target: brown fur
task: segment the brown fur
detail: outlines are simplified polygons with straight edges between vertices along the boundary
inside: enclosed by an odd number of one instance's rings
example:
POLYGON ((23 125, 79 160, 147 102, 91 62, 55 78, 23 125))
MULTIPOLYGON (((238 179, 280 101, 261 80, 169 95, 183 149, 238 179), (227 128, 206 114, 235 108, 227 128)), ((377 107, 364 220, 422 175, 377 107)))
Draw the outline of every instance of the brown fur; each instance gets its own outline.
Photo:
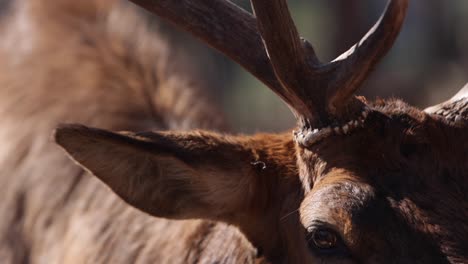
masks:
MULTIPOLYGON (((78 34, 67 34, 71 28, 56 24, 43 27, 46 43, 14 41, 18 36, 34 38, 35 34, 17 35, 32 29, 18 26, 21 30, 7 30, 2 52, 18 47, 18 53, 1 53, 6 62, 1 67, 2 117, 6 124, 1 136, 3 147, 1 185, 6 198, 0 207, 3 218, 1 223, 2 241, 0 251, 4 259, 14 262, 25 261, 115 263, 139 262, 178 263, 252 262, 254 250, 232 225, 237 226, 264 258, 255 260, 276 263, 467 263, 468 254, 465 241, 468 234, 467 216, 467 121, 453 122, 443 116, 427 113, 396 100, 386 100, 369 105, 371 111, 363 126, 349 135, 334 135, 306 148, 294 143, 291 133, 276 135, 233 136, 197 130, 189 132, 114 132, 77 125, 60 126, 53 137, 73 158, 118 195, 114 195, 100 183, 67 161, 45 138, 51 128, 59 121, 81 122, 113 130, 163 130, 169 128, 203 127, 202 119, 217 115, 200 100, 200 114, 185 119, 192 96, 184 97, 185 103, 157 99, 171 97, 173 89, 187 86, 176 72, 164 71, 155 78, 152 74, 167 68, 167 59, 158 65, 158 54, 171 54, 160 40, 148 32, 125 32, 123 40, 143 39, 141 43, 162 43, 163 47, 148 45, 139 53, 135 45, 117 49, 128 56, 108 52, 118 41, 126 26, 112 23, 103 28, 120 29, 111 34, 112 42, 104 42, 103 33, 83 38, 101 27, 92 14, 86 21, 78 24, 78 34), (317 247, 310 235, 317 229, 326 229, 337 235, 337 246, 327 251, 317 247), (49 57, 45 68, 34 67, 34 63, 40 63, 49 57), (177 75, 170 87, 164 80, 177 75), (158 217, 182 220, 183 222, 164 220, 158 217), (147 53, 156 56, 149 61, 147 53), (81 56, 91 51, 92 56, 81 56)), ((62 12, 68 8, 81 14, 84 4, 71 4, 64 0, 60 19, 81 17, 62 12)), ((55 8, 39 9, 33 14, 47 14, 55 8)))
POLYGON ((319 219, 332 225, 343 238, 354 260, 361 263, 465 263, 468 259, 468 250, 464 241, 468 233, 467 217, 468 213, 465 209, 468 204, 466 193, 468 192, 467 175, 468 168, 466 122, 456 125, 438 117, 428 115, 397 100, 391 100, 374 105, 374 110, 364 128, 348 136, 331 138, 307 150, 301 150, 301 164, 309 171, 313 171, 313 186, 307 186, 310 190, 301 206, 301 222, 307 227, 319 219))
POLYGON ((2 10, 0 52, 0 112, 2 127, 1 133, 0 180, 2 202, 0 206, 0 263, 144 263, 251 262, 255 252, 237 229, 229 226, 200 220, 188 221, 171 221, 149 217, 123 203, 104 186, 64 157, 62 152, 50 140, 51 131, 60 122, 79 122, 115 130, 179 129, 200 128, 222 129, 224 125, 217 110, 202 96, 196 80, 186 72, 191 66, 178 55, 181 50, 169 49, 167 41, 157 28, 149 26, 144 14, 129 4, 104 0, 95 1, 39 0, 24 0, 8 2, 8 10, 2 10))

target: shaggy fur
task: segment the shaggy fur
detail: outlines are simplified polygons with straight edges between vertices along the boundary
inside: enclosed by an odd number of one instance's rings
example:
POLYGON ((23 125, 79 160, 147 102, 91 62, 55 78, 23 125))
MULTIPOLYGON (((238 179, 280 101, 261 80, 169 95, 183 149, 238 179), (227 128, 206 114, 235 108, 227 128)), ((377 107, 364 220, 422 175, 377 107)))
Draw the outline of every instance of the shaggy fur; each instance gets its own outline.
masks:
POLYGON ((138 131, 156 129, 212 128, 219 126, 212 122, 218 114, 204 99, 196 97, 196 89, 174 70, 168 70, 171 52, 156 34, 144 27, 133 9, 112 1, 86 2, 55 0, 55 5, 42 8, 39 0, 23 0, 16 6, 11 26, 3 28, 0 74, 2 131, 0 137, 2 143, 0 184, 4 198, 0 207, 0 254, 3 262, 64 263, 243 263, 266 261, 279 263, 467 263, 468 211, 468 155, 466 95, 437 107, 437 112, 422 111, 397 100, 380 101, 368 105, 369 113, 362 126, 347 134, 333 134, 306 148, 292 141, 292 133, 274 135, 234 136, 197 130, 188 132, 116 132, 79 125, 62 125, 55 132, 54 139, 74 160, 92 173, 95 179, 69 162, 46 138, 57 122, 78 122, 113 130, 138 131), (265 258, 254 260, 255 252, 265 258), (181 220, 164 220, 159 217, 181 220))
POLYGON ((142 12, 130 4, 111 0, 84 1, 52 0, 20 0, 16 1, 1 1, 0 80, 0 117, 1 121, 0 186, 2 201, 0 205, 0 263, 225 263, 252 262, 255 251, 236 228, 203 220, 185 221, 171 221, 153 218, 126 205, 107 188, 74 164, 50 140, 52 130, 61 122, 78 122, 114 130, 178 129, 199 128, 222 129, 224 125, 219 113, 198 87, 199 82, 188 74, 189 63, 181 59, 183 51, 175 47, 169 48, 169 44, 142 12))

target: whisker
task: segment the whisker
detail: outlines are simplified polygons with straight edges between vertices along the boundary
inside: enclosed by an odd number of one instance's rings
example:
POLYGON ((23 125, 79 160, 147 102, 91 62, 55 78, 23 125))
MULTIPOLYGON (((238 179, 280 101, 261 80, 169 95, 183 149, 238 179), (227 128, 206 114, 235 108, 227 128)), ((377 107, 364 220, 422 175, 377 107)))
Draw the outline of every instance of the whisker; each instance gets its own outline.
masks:
POLYGON ((299 209, 300 208, 296 209, 288 213, 280 218, 281 223, 283 221, 290 216, 295 213, 299 210, 299 209))

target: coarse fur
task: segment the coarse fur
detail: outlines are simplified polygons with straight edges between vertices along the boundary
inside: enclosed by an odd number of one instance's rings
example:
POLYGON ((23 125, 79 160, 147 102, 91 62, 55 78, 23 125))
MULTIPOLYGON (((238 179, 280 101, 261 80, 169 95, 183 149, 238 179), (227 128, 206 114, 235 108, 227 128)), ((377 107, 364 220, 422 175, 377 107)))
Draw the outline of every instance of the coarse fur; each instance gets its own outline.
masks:
POLYGON ((51 142, 51 131, 61 122, 78 122, 114 130, 131 130, 209 128, 217 131, 224 128, 222 117, 200 88, 203 84, 190 73, 190 61, 184 60, 183 49, 171 45, 149 16, 128 2, 108 0, 84 1, 61 0, 20 0, 16 1, 1 1, 0 23, 0 115, 1 121, 0 186, 2 201, 0 205, 0 263, 222 263, 251 262, 256 252, 235 227, 204 220, 174 221, 153 218, 126 205, 104 185, 67 159, 59 148, 51 142))
MULTIPOLYGON (((467 132, 466 95, 455 104, 451 100, 441 107, 449 114, 420 110, 395 99, 366 103, 368 115, 362 125, 348 134, 333 134, 309 146, 304 146, 293 141, 292 132, 276 135, 262 134, 250 136, 225 134, 196 130, 192 131, 156 132, 174 127, 146 123, 153 118, 145 118, 148 94, 133 97, 134 86, 128 85, 131 75, 118 74, 109 79, 115 86, 123 88, 117 92, 86 90, 85 78, 79 79, 80 89, 66 90, 78 94, 55 97, 50 85, 34 81, 37 86, 46 89, 30 97, 26 108, 17 107, 21 102, 11 104, 10 112, 26 109, 31 111, 20 116, 7 112, 11 120, 11 131, 4 138, 6 160, 11 168, 20 168, 13 178, 6 176, 10 201, 5 210, 16 209, 8 221, 6 244, 17 260, 26 255, 29 261, 38 262, 45 257, 62 262, 126 262, 130 261, 173 263, 251 262, 255 251, 270 263, 467 263, 468 255, 465 239, 468 235, 467 132), (102 182, 97 182, 69 163, 43 137, 57 121, 78 122, 111 130, 154 131, 150 132, 116 132, 79 125, 61 125, 55 133, 53 138, 75 160, 102 182), (184 219, 203 219, 222 222, 238 227, 245 239, 233 227, 206 221, 173 222, 184 219), (115 191, 115 197, 103 187, 103 183, 115 191), (150 214, 140 214, 130 206, 150 214), (23 120, 27 117, 34 118, 35 122, 23 120), (117 195, 128 204, 118 202, 117 195), (257 249, 252 250, 245 238, 257 249), (114 95, 119 101, 109 101, 114 95), (168 221, 153 217, 175 219, 168 221)), ((81 57, 68 68, 60 66, 54 69, 75 74, 83 62, 81 57)), ((154 98, 149 109, 157 109, 158 105, 154 98)), ((52 81, 63 80, 47 72, 52 81)), ((154 61, 143 67, 145 71, 155 65, 154 61)), ((39 68, 33 67, 31 73, 40 74, 39 68)), ((163 111, 156 111, 164 117, 170 107, 163 111)), ((166 87, 159 82, 149 87, 166 87)), ((210 109, 203 115, 217 114, 210 109)), ((131 62, 140 57, 133 54, 131 62)), ((21 67, 21 74, 29 67, 21 67)), ((93 69, 86 74, 99 72, 93 69)))

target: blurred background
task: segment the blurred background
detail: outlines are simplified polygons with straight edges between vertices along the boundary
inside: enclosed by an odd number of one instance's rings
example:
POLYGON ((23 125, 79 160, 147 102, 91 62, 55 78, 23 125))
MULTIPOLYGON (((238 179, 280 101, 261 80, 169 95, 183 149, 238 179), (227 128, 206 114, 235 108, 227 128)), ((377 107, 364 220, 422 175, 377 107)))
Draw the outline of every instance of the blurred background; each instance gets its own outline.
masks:
MULTIPOLYGON (((360 90, 359 94, 365 95, 368 99, 398 97, 421 108, 438 103, 454 95, 468 80, 468 0, 412 0, 402 32, 394 47, 360 90)), ((190 53, 199 63, 199 74, 210 80, 212 93, 227 115, 233 131, 248 133, 259 131, 281 131, 291 128, 294 124, 294 118, 285 105, 262 84, 233 62, 185 34, 170 32, 175 41, 185 43, 184 48, 190 49, 190 53)), ((313 44, 321 61, 330 61, 361 39, 377 20, 385 7, 387 0, 289 0, 289 5, 301 35, 313 44)), ((233 0, 237 4, 250 11, 249 0, 233 0)))

